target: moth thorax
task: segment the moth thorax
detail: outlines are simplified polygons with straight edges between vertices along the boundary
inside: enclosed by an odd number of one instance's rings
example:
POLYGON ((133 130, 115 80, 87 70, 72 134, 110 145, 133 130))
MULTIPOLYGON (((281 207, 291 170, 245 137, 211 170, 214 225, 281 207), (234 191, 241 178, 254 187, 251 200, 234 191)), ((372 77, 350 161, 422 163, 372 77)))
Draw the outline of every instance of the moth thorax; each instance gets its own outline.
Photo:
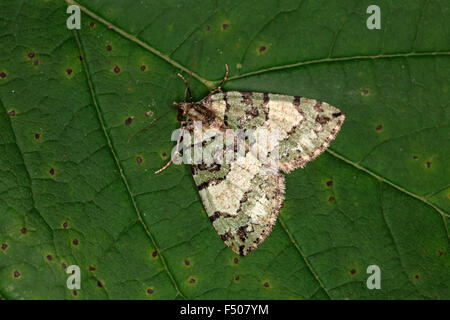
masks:
POLYGON ((208 112, 202 104, 198 103, 187 103, 183 102, 181 105, 182 110, 184 115, 194 120, 204 120, 206 115, 208 114, 208 112))

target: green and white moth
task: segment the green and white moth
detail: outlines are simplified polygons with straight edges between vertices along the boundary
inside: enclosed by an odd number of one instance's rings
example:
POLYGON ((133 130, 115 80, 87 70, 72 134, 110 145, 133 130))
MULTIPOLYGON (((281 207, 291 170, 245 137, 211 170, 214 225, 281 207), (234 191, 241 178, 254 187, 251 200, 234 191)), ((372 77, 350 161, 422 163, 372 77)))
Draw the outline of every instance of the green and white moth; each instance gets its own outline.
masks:
MULTIPOLYGON (((215 229, 223 241, 236 253, 243 256, 258 247, 271 232, 283 203, 285 188, 283 172, 288 173, 297 168, 303 167, 326 150, 339 131, 345 118, 344 113, 327 103, 304 97, 254 92, 220 92, 220 87, 198 102, 173 103, 187 119, 184 127, 193 137, 195 121, 200 121, 204 130, 215 130, 221 132, 230 129, 235 130, 264 128, 269 131, 277 131, 278 165, 274 172, 267 174, 269 164, 261 161, 247 147, 241 160, 230 163, 203 163, 191 164, 191 170, 206 212, 215 229)), ((201 142, 201 147, 206 148, 211 141, 205 138, 201 142)))

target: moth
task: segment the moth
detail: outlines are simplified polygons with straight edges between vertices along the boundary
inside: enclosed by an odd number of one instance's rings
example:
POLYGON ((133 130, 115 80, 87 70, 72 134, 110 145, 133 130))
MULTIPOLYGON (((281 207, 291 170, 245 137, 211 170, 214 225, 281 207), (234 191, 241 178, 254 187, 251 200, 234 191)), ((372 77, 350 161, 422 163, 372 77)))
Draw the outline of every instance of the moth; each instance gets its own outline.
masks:
MULTIPOLYGON (((276 222, 280 210, 283 204, 285 189, 285 181, 283 173, 288 173, 297 168, 301 168, 325 151, 341 129, 345 116, 343 112, 327 103, 305 97, 255 92, 223 92, 221 88, 228 76, 228 68, 221 84, 200 101, 193 103, 188 82, 179 74, 186 84, 186 91, 192 100, 174 104, 178 109, 179 115, 185 118, 184 129, 193 134, 193 121, 201 121, 204 129, 220 131, 263 128, 277 132, 278 168, 268 175, 267 170, 270 165, 259 160, 245 143, 245 152, 241 160, 230 163, 191 164, 192 174, 205 210, 213 226, 226 245, 243 257, 256 248, 267 238, 276 222)), ((202 147, 206 147, 210 142, 205 139, 202 143, 202 147)), ((171 161, 155 173, 159 173, 169 165, 171 161)))

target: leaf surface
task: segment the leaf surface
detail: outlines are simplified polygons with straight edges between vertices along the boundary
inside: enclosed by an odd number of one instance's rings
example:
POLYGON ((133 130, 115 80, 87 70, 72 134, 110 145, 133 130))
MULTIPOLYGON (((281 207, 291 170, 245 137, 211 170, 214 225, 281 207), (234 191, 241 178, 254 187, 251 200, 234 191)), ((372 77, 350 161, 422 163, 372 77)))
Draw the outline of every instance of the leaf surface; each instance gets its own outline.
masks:
POLYGON ((366 25, 368 1, 182 1, 71 1, 51 0, 27 2, 0 1, 0 295, 7 299, 171 299, 178 298, 201 299, 450 299, 450 270, 448 225, 450 208, 449 165, 450 6, 448 1, 380 1, 382 30, 367 30, 366 25), (183 101, 184 83, 175 75, 182 70, 187 77, 199 43, 191 86, 196 99, 200 99, 223 78, 225 63, 230 66, 230 79, 223 89, 299 95, 325 101, 346 112, 346 122, 328 151, 306 167, 287 175, 286 201, 271 236, 251 255, 238 258, 218 237, 205 214, 187 165, 173 166, 157 176, 152 173, 166 163, 174 145, 169 136, 179 126, 174 112, 128 143, 128 138, 148 123, 170 109, 173 101, 183 101), (67 5, 78 4, 82 10, 80 31, 66 29, 67 5), (82 276, 81 290, 68 290, 66 285, 68 265, 79 265, 82 276), (366 268, 375 264, 381 268, 381 290, 368 290, 366 268))

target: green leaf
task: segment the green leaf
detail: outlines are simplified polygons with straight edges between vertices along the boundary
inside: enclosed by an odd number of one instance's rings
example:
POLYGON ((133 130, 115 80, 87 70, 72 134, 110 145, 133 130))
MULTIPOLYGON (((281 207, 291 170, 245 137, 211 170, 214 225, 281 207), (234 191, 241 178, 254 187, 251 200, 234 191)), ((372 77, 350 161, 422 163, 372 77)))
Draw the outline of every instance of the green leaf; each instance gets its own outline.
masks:
POLYGON ((81 30, 66 29, 67 7, 76 1, 0 1, 0 296, 6 299, 171 299, 175 298, 228 299, 450 299, 450 269, 448 228, 450 207, 449 166, 450 7, 447 0, 377 1, 381 9, 381 30, 366 29, 368 1, 186 1, 182 2, 81 0, 81 30), (174 112, 128 143, 128 137, 171 108, 172 101, 183 101, 185 88, 177 73, 188 75, 198 46, 191 87, 196 99, 200 99, 223 78, 226 63, 230 68, 230 78, 224 90, 258 91, 304 96, 328 102, 346 112, 346 122, 329 151, 303 169, 287 175, 286 201, 271 236, 247 257, 238 257, 218 238, 203 209, 187 165, 173 166, 158 175, 152 173, 166 163, 174 145, 169 136, 179 126, 174 112), (367 267, 375 264, 381 268, 381 290, 366 288, 367 267), (81 270, 81 290, 66 289, 68 265, 78 265, 81 270))

